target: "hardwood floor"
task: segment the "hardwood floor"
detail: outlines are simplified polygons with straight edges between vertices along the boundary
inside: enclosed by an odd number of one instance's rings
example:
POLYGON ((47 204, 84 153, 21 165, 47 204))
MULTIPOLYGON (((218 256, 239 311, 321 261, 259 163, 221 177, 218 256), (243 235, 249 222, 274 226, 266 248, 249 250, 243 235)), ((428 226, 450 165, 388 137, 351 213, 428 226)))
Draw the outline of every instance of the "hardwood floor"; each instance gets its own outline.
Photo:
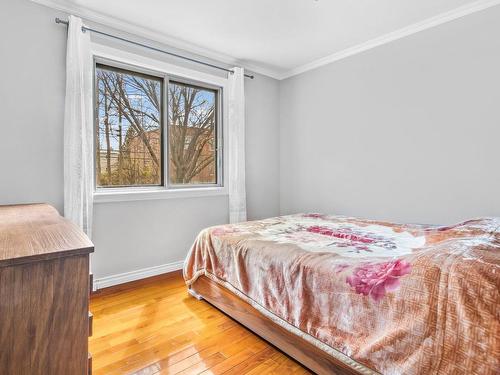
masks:
POLYGON ((91 311, 93 315, 93 335, 90 339, 89 348, 93 358, 93 374, 139 374, 143 375, 164 374, 311 374, 305 368, 206 302, 197 300, 189 295, 180 272, 173 273, 105 289, 94 294, 91 299, 91 311))

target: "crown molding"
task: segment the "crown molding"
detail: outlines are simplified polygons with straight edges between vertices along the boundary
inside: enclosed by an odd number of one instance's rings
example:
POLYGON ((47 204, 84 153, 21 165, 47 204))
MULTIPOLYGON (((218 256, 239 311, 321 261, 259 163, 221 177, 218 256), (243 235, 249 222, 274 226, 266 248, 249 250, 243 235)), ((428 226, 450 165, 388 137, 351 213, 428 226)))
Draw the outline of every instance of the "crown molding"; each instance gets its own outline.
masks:
POLYGON ((173 37, 168 35, 133 23, 128 21, 124 21, 80 6, 68 3, 62 0, 30 0, 34 3, 48 7, 52 9, 74 15, 82 18, 88 21, 97 23, 121 31, 161 43, 174 48, 225 64, 232 66, 241 66, 250 71, 276 79, 280 78, 282 71, 275 70, 260 66, 256 64, 243 63, 236 58, 232 56, 205 48, 173 37))
POLYGON ((278 78, 281 80, 306 72, 331 63, 348 57, 414 34, 419 32, 454 20, 500 4, 500 0, 479 0, 472 3, 462 6, 450 11, 437 15, 384 35, 345 49, 290 70, 278 78))

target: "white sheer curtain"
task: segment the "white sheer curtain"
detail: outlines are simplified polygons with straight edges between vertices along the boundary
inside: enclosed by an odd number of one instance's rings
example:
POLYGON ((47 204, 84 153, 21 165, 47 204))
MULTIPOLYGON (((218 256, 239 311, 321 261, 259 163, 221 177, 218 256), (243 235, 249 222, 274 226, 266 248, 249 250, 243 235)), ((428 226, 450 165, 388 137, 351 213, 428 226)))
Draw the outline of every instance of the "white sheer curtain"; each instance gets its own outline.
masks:
POLYGON ((234 68, 234 73, 229 75, 229 122, 228 126, 229 144, 228 160, 229 168, 229 223, 236 223, 247 220, 247 207, 245 183, 245 81, 245 73, 243 68, 234 68))
POLYGON ((92 227, 93 199, 93 141, 92 58, 90 48, 90 34, 82 32, 82 19, 70 15, 68 31, 66 65, 66 87, 64 129, 64 216, 79 226, 90 238, 92 227))
POLYGON ((245 107, 244 84, 244 68, 235 67, 233 74, 229 74, 229 104, 228 139, 228 164, 229 212, 230 223, 235 223, 247 220, 246 205, 245 172, 245 107))

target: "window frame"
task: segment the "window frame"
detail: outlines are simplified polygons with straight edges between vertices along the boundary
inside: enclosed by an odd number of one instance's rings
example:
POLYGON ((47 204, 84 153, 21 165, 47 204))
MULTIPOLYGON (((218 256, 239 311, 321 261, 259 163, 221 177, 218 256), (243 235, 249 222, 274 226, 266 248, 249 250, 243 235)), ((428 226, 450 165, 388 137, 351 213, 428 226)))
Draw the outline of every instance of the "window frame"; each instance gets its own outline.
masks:
MULTIPOLYGON (((96 88, 96 68, 98 64, 163 79, 162 122, 162 136, 163 148, 162 153, 163 171, 163 180, 162 185, 131 186, 117 187, 113 186, 101 187, 96 184, 96 178, 97 169, 94 164, 94 199, 95 203, 106 202, 175 198, 198 197, 218 195, 228 195, 227 183, 224 168, 227 164, 225 149, 227 145, 227 141, 224 136, 224 130, 227 117, 227 99, 224 94, 227 86, 227 79, 182 67, 119 49, 96 43, 92 43, 94 92, 93 91, 94 123, 99 120, 98 111, 96 104, 98 92, 96 88), (168 115, 168 85, 170 81, 192 85, 216 91, 216 127, 215 131, 216 143, 216 184, 170 184, 169 174, 168 115)), ((96 128, 94 128, 93 137, 94 142, 97 135, 96 128)), ((95 143, 93 149, 95 154, 95 143)))

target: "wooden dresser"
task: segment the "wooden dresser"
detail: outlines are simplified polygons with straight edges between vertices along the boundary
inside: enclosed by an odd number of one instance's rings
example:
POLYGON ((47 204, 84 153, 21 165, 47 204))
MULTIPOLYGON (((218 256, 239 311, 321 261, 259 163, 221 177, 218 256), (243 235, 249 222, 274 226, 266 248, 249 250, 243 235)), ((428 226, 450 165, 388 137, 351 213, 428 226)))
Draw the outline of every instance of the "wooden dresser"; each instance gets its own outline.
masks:
POLYGON ((46 204, 0 206, 0 374, 5 375, 84 375, 90 372, 88 349, 89 321, 89 253, 93 252, 93 244, 79 228, 60 216, 54 208, 46 204))

